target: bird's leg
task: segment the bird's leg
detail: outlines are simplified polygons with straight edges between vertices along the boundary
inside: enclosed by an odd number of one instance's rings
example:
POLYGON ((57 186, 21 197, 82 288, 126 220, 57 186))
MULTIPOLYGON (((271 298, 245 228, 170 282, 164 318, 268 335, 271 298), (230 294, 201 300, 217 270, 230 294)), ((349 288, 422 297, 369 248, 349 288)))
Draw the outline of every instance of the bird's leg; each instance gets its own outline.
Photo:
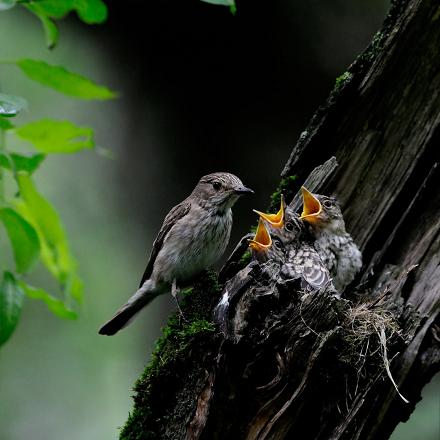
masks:
POLYGON ((249 245, 249 239, 253 238, 254 234, 250 233, 241 238, 241 239, 221 269, 219 273, 219 278, 220 282, 225 282, 226 280, 231 278, 239 271, 240 267, 237 266, 241 257, 242 257, 249 245))
POLYGON ((186 322, 188 322, 183 313, 180 306, 178 298, 178 294, 180 290, 177 286, 176 280, 174 277, 172 284, 172 286, 171 293, 176 303, 177 307, 178 310, 182 319, 186 322))

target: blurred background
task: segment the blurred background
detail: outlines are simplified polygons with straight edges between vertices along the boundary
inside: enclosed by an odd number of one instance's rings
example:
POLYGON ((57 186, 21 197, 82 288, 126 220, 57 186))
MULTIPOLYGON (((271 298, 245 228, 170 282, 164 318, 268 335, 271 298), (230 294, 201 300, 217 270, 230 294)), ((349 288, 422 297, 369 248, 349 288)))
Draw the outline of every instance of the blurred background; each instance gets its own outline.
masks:
MULTIPOLYGON (((234 172, 257 193, 251 198, 243 199, 235 206, 235 221, 231 246, 255 221, 251 208, 265 209, 294 143, 319 104, 324 101, 337 78, 365 47, 380 26, 390 3, 384 0, 320 1, 274 0, 270 2, 256 0, 240 1, 235 17, 225 8, 206 4, 196 0, 108 1, 110 17, 103 26, 84 26, 73 16, 60 23, 60 44, 53 52, 45 49, 43 34, 37 19, 19 8, 0 13, 1 59, 40 58, 85 75, 120 92, 120 99, 108 102, 83 102, 69 99, 24 78, 11 66, 0 66, 0 89, 29 98, 29 111, 19 119, 23 122, 47 117, 64 118, 95 128, 97 143, 115 154, 113 161, 91 152, 49 158, 35 177, 40 188, 60 211, 85 284, 85 302, 79 321, 63 321, 49 313, 43 303, 28 300, 17 331, 0 352, 0 436, 1 440, 94 439, 116 439, 131 407, 131 388, 142 371, 173 305, 169 297, 159 297, 129 328, 112 338, 97 336, 97 329, 134 292, 145 267, 153 241, 168 210, 188 195, 201 175, 215 171, 234 172)), ((424 389, 424 397, 408 423, 399 425, 392 440, 439 439, 439 379, 424 389)), ((43 275, 36 274, 33 279, 38 283, 43 275)))

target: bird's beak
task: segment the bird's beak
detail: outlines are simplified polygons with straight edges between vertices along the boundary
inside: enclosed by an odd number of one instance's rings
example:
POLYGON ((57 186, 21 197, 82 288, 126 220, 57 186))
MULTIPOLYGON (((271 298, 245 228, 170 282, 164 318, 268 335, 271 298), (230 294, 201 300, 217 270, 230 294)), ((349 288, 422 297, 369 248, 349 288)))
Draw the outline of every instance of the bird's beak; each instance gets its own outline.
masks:
POLYGON ((279 228, 283 227, 284 223, 284 214, 285 204, 283 195, 281 195, 281 203, 279 211, 275 214, 267 214, 256 210, 252 210, 265 220, 273 227, 275 228, 279 228))
POLYGON ((306 188, 302 186, 301 188, 303 200, 303 210, 300 218, 310 223, 315 223, 318 219, 318 217, 322 210, 321 202, 310 192, 306 188))
POLYGON ((234 190, 235 193, 239 195, 248 194, 253 194, 254 192, 253 190, 244 186, 242 186, 234 190))
POLYGON ((263 220, 260 217, 256 233, 254 238, 249 241, 249 246, 254 250, 258 252, 264 251, 270 248, 271 244, 272 244, 272 240, 263 220))

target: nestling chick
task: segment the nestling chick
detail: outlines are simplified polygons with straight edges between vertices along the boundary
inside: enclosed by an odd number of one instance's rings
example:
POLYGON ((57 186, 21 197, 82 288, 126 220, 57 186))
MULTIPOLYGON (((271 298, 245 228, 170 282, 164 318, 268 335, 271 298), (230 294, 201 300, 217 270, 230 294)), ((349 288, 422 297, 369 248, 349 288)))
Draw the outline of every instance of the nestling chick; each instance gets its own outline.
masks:
POLYGON ((328 271, 311 243, 305 226, 298 216, 290 210, 286 209, 284 199, 281 197, 281 207, 277 214, 267 214, 257 211, 260 216, 259 224, 255 238, 250 244, 253 248, 255 253, 265 253, 267 259, 282 262, 279 274, 284 281, 300 278, 303 280, 302 287, 306 290, 318 290, 328 287, 334 290, 330 278, 328 271), (260 242, 262 237, 263 243, 260 242))
POLYGON ((334 286, 338 291, 342 292, 345 288, 354 278, 360 270, 362 266, 362 254, 349 233, 346 232, 345 225, 340 206, 338 202, 335 198, 311 193, 304 187, 302 187, 303 205, 303 211, 300 218, 304 221, 310 224, 312 234, 315 239, 314 246, 332 276, 334 286))

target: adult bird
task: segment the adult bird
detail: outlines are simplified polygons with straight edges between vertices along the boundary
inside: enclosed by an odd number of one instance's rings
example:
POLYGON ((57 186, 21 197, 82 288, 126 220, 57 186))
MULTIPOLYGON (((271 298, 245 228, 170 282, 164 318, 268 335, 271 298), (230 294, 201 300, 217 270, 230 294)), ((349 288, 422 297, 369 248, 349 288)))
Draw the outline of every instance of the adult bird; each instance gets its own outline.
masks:
POLYGON ((241 180, 233 174, 221 172, 216 172, 202 177, 190 195, 168 213, 154 242, 150 257, 138 290, 98 332, 104 335, 112 335, 128 324, 135 315, 158 295, 171 291, 172 295, 177 298, 178 286, 190 281, 205 268, 212 265, 222 256, 229 241, 232 225, 232 213, 231 209, 241 195, 254 192, 244 186, 241 180))
POLYGON ((346 229, 340 205, 335 198, 317 194, 313 194, 304 187, 301 188, 303 199, 303 210, 300 218, 304 221, 310 224, 312 234, 315 239, 314 245, 324 263, 328 269, 332 277, 335 288, 340 292, 353 280, 362 267, 362 256, 361 252, 346 229))

